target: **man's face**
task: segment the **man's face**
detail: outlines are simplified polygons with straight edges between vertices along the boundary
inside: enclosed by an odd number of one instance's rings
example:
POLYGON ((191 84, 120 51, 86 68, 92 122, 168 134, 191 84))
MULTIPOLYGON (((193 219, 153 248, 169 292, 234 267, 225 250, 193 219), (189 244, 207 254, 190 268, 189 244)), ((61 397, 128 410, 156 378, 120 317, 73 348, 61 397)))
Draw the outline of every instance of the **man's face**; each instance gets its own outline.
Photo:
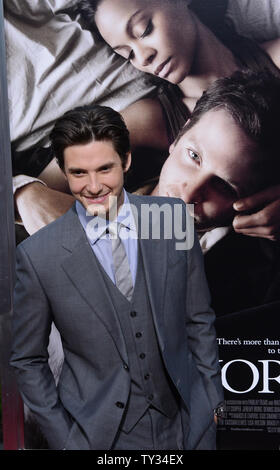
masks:
POLYGON ((231 224, 234 212, 232 206, 235 200, 254 191, 253 184, 257 178, 255 174, 255 163, 259 153, 256 146, 237 124, 228 112, 223 109, 207 111, 196 124, 185 133, 174 147, 170 149, 170 155, 163 166, 159 183, 159 195, 179 197, 187 203, 194 204, 195 219, 198 230, 206 230, 216 227, 231 224))
POLYGON ((129 154, 125 168, 123 168, 121 158, 115 150, 111 141, 92 141, 89 143, 70 146, 64 150, 64 168, 71 192, 76 199, 93 215, 108 215, 112 204, 113 198, 109 199, 111 195, 117 197, 117 202, 119 208, 123 201, 123 191, 124 174, 129 168, 131 159, 129 154))

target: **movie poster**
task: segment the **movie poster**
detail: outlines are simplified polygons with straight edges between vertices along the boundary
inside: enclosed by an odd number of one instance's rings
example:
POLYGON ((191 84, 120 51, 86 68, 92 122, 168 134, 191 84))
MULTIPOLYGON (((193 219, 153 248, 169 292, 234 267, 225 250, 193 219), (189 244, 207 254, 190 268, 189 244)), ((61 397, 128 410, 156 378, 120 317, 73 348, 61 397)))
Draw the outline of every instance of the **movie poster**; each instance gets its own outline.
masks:
POLYGON ((217 337, 220 353, 220 360, 222 371, 222 379, 226 401, 226 414, 219 420, 218 433, 218 440, 220 448, 225 449, 278 450, 280 439, 280 412, 279 389, 280 384, 279 335, 276 327, 279 321, 279 301, 257 309, 249 309, 217 320, 217 337))
MULTIPOLYGON (((53 161, 49 146, 49 134, 56 119, 69 109, 94 102, 110 106, 122 112, 139 100, 154 96, 162 85, 159 80, 138 71, 111 50, 89 27, 81 17, 78 7, 78 0, 35 1, 31 0, 4 0, 7 65, 14 186, 14 190, 38 179, 54 191, 46 205, 40 205, 39 199, 30 196, 29 205, 24 201, 19 203, 19 209, 16 213, 16 239, 17 243, 60 215, 58 208, 66 208, 70 203, 69 195, 53 161), (65 194, 61 200, 57 193, 65 194)), ((280 448, 280 351, 279 318, 280 308, 279 285, 280 275, 278 271, 279 249, 277 243, 235 234, 226 229, 211 246, 204 250, 206 272, 217 318, 216 327, 226 405, 226 413, 218 420, 218 450, 257 449, 271 450, 280 448)), ((197 14, 201 12, 202 18, 216 25, 230 17, 239 32, 260 41, 272 39, 280 34, 277 28, 277 19, 280 14, 279 0, 272 1, 252 0, 185 0, 197 14)), ((167 155, 165 151, 155 153, 143 162, 136 152, 127 189, 146 195, 153 188, 167 155)))

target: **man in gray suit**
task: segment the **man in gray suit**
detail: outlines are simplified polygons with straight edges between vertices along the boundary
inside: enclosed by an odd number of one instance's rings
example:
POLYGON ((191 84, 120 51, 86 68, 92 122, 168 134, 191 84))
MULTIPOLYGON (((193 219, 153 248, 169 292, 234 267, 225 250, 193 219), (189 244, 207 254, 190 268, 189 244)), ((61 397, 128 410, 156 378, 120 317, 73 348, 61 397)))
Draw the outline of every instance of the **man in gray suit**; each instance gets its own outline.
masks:
POLYGON ((215 315, 211 309, 208 289, 204 274, 202 254, 196 235, 191 249, 190 219, 181 199, 130 195, 123 189, 124 177, 129 168, 131 158, 128 132, 120 114, 107 107, 93 106, 68 112, 57 122, 52 134, 53 149, 76 201, 67 213, 26 240, 18 246, 13 327, 14 335, 11 364, 15 367, 23 399, 34 415, 51 449, 83 449, 144 450, 214 449, 216 438, 214 411, 223 399, 214 323, 215 315), (48 362, 48 345, 52 322, 56 325, 62 340, 64 361, 57 387, 48 362), (175 224, 179 213, 183 214, 181 232, 186 234, 185 250, 175 237, 176 230, 164 237, 161 227, 161 214, 166 211, 175 224), (152 229, 159 229, 157 238, 147 236, 147 213, 153 215, 152 229))

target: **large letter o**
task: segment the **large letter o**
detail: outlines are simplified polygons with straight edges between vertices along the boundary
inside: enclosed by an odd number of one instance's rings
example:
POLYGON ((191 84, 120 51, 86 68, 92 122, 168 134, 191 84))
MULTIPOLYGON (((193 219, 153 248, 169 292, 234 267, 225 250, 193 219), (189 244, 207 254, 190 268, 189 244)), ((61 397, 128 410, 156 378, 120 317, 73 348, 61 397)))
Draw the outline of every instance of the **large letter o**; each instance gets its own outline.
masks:
POLYGON ((240 394, 249 392, 253 389, 254 389, 257 384, 259 380, 259 372, 256 366, 252 363, 246 360, 240 359, 236 359, 231 361, 224 365, 221 372, 222 382, 223 386, 228 390, 233 393, 238 393, 240 394), (229 366, 235 362, 242 362, 248 365, 251 369, 253 373, 253 381, 251 385, 247 390, 241 391, 235 390, 229 386, 228 381, 227 383, 226 373, 229 366))

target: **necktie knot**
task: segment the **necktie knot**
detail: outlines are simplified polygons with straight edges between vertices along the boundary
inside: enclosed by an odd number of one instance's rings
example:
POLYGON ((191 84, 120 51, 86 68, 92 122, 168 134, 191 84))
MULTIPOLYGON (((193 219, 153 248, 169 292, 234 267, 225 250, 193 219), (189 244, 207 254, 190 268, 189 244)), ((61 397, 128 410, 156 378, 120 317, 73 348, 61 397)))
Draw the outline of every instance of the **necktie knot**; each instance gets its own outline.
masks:
POLYGON ((121 224, 116 222, 111 222, 113 223, 110 223, 107 229, 108 233, 109 233, 110 237, 112 240, 116 239, 120 237, 120 234, 121 224))

